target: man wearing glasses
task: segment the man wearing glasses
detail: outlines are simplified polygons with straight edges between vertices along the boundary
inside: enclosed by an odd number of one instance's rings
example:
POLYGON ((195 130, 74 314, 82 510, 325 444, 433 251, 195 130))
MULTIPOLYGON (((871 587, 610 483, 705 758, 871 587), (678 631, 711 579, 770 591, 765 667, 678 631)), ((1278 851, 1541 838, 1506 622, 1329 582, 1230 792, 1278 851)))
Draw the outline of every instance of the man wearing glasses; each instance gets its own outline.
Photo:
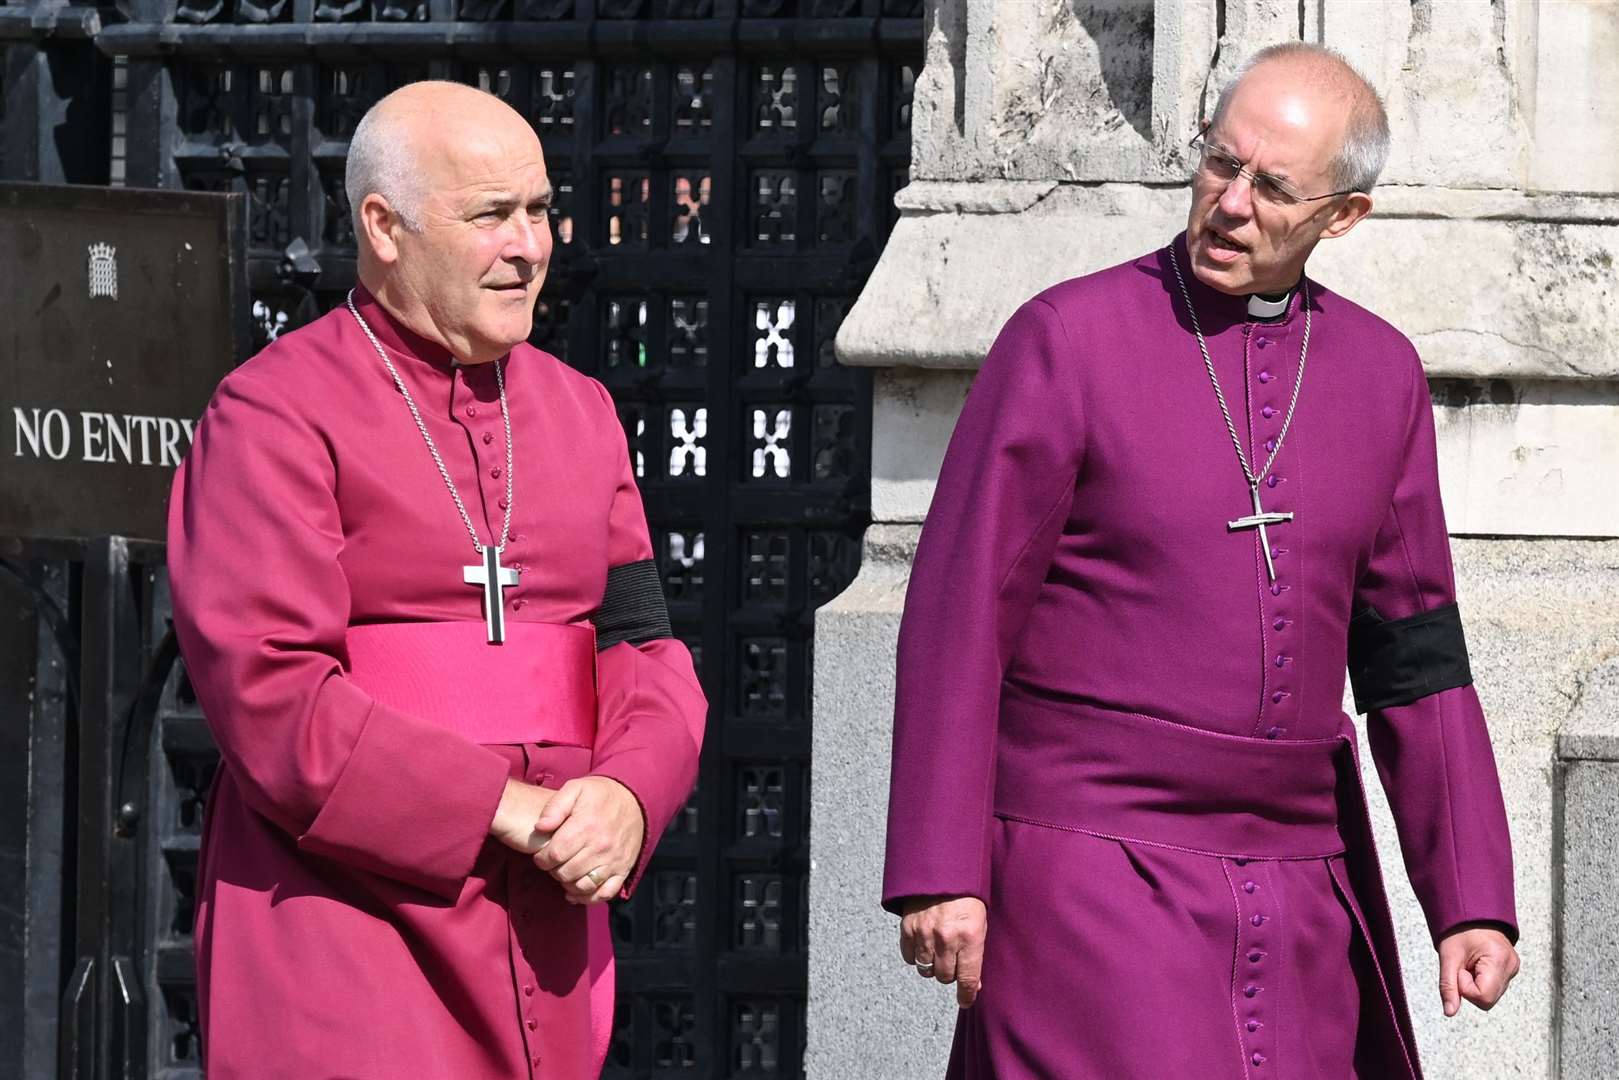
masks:
POLYGON ((1331 50, 1293 42, 1261 51, 1237 74, 1199 137, 1187 231, 1159 252, 1047 290, 1013 315, 986 360, 955 431, 915 562, 901 631, 885 906, 902 917, 901 952, 922 976, 955 985, 961 1012, 948 1075, 959 1078, 1144 1077, 1420 1077, 1388 908, 1358 780, 1353 726, 1340 710, 1346 667, 1435 947, 1443 1012, 1493 1007, 1518 969, 1510 839, 1489 737, 1469 671, 1437 481, 1431 406, 1419 357, 1401 333, 1303 274, 1316 242, 1345 235, 1372 210, 1371 190, 1388 154, 1388 123, 1375 91, 1331 50))

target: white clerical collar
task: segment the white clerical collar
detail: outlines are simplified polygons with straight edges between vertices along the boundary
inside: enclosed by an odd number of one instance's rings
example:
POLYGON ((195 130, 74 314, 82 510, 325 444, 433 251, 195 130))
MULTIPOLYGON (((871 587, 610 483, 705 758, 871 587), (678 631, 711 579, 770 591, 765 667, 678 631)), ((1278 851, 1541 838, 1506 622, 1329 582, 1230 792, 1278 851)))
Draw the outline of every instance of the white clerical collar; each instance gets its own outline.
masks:
POLYGON ((1285 315, 1289 307, 1293 294, 1293 290, 1289 290, 1274 298, 1255 293, 1247 297, 1247 312, 1250 317, 1259 320, 1271 320, 1278 319, 1285 315))

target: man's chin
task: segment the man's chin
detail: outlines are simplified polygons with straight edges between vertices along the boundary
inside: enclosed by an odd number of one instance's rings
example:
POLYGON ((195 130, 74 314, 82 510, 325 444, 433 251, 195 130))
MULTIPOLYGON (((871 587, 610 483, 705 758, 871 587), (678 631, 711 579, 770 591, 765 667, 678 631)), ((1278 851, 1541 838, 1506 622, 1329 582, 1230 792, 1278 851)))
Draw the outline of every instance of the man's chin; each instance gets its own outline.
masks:
POLYGON ((1252 280, 1245 257, 1240 257, 1231 264, 1217 263, 1198 251, 1191 259, 1193 272, 1200 282, 1217 291, 1231 295, 1246 295, 1253 291, 1252 280))

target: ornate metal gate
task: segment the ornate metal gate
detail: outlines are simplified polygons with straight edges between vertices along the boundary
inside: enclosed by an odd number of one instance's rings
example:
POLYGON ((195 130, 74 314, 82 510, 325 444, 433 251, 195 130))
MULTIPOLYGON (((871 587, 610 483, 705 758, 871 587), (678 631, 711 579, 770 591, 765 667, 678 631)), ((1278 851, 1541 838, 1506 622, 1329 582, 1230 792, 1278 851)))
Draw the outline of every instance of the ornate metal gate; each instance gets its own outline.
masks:
MULTIPOLYGON (((353 237, 342 182, 347 139, 367 106, 394 86, 422 76, 462 80, 493 91, 533 120, 557 190, 555 260, 537 314, 533 342, 604 381, 616 399, 637 466, 677 633, 692 647, 713 705, 697 793, 665 838, 642 892, 612 915, 620 962, 620 1006, 607 1077, 790 1077, 802 1074, 806 966, 811 638, 814 610, 853 578, 868 517, 870 388, 866 374, 833 365, 832 336, 874 263, 891 223, 891 197, 908 169, 910 89, 921 58, 922 0, 128 0, 116 9, 0 6, 0 37, 9 38, 0 172, 14 177, 246 192, 249 199, 253 310, 261 343, 329 308, 354 281, 353 237), (48 113, 66 102, 108 154, 51 141, 48 113), (49 82, 51 64, 86 73, 78 90, 49 82)), ((163 1078, 195 1075, 197 1050, 190 956, 190 909, 200 808, 214 756, 182 671, 149 673, 150 766, 142 834, 139 978, 150 1024, 132 1069, 163 1078)), ((167 586, 155 568, 142 592, 144 639, 130 644, 150 664, 173 665, 159 633, 167 586)))

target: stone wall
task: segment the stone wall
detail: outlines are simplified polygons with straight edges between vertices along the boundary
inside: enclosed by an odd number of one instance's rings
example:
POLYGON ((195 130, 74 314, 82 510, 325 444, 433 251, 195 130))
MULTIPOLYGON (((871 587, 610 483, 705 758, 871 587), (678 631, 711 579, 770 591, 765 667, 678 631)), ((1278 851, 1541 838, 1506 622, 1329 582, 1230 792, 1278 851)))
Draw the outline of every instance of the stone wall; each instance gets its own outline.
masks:
MULTIPOLYGON (((929 7, 926 64, 916 86, 913 182, 897 196, 902 220, 837 341, 842 362, 876 367, 873 516, 860 579, 817 617, 808 1074, 815 1080, 940 1076, 955 1011, 946 994, 897 963, 897 921, 878 911, 895 637, 917 528, 926 513, 943 450, 976 366, 1011 310, 1042 287, 1158 248, 1185 225, 1188 142, 1235 64, 1263 44, 1300 37, 1338 47, 1378 86, 1389 106, 1395 148, 1371 220, 1318 250, 1310 273, 1392 321, 1417 343, 1434 381, 1442 486, 1455 543, 1458 589, 1513 822, 1525 972, 1498 1010, 1443 1020, 1423 919, 1400 873, 1390 875, 1408 982, 1429 1076, 1588 1078, 1619 1076, 1619 983, 1612 974, 1619 861, 1619 509, 1619 4, 1510 0, 1458 4, 1439 0, 943 0, 929 7)), ((1375 806, 1388 860, 1399 850, 1384 806, 1375 806)))

